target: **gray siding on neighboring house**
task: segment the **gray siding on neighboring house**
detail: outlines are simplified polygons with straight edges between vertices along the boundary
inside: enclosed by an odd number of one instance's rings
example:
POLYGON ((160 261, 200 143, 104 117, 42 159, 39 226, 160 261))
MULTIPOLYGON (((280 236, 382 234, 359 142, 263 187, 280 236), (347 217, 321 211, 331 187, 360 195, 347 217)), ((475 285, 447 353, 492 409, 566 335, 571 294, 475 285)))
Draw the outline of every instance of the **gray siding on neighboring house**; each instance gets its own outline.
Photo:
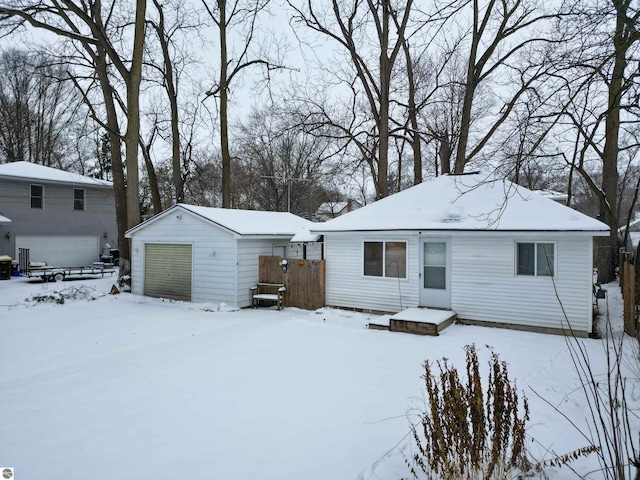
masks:
POLYGON ((107 242, 113 247, 117 246, 117 227, 114 194, 113 188, 79 184, 52 183, 42 180, 23 180, 0 178, 0 211, 13 222, 0 225, 0 253, 6 253, 12 256, 17 256, 15 240, 16 236, 98 236, 102 247, 107 242), (42 209, 31 208, 31 185, 40 185, 44 187, 42 209), (73 188, 83 189, 85 193, 85 211, 74 210, 73 188), (11 232, 10 239, 6 238, 6 232, 11 232))

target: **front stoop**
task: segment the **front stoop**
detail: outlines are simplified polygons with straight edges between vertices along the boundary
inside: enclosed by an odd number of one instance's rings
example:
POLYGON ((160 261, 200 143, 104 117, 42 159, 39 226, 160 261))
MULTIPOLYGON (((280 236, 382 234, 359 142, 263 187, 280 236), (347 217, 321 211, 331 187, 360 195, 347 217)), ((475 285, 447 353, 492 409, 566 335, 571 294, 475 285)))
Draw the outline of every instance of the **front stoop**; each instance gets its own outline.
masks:
POLYGON ((454 311, 424 308, 409 308, 398 313, 390 317, 382 317, 374 323, 369 323, 369 329, 388 330, 394 332, 399 332, 423 335, 438 336, 440 332, 450 325, 456 320, 457 316, 454 311))

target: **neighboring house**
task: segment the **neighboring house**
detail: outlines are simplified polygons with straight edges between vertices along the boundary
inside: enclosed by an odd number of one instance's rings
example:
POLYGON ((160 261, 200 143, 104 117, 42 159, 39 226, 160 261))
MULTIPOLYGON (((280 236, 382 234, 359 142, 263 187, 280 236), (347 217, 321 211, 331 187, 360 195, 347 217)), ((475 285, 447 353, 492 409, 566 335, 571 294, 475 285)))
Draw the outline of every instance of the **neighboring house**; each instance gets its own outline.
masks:
POLYGON ((566 193, 558 192, 554 190, 546 189, 541 190, 533 190, 533 192, 540 195, 557 202, 565 206, 568 198, 568 196, 566 193))
POLYGON ((326 221, 340 216, 362 207, 361 203, 355 200, 350 200, 338 202, 325 202, 321 204, 314 215, 314 219, 317 221, 326 221))
POLYGON ((29 248, 30 260, 42 262, 55 266, 83 266, 99 260, 101 251, 108 242, 113 247, 117 246, 117 228, 113 184, 109 182, 28 162, 0 163, 0 214, 12 222, 0 224, 0 252, 17 259, 20 248, 29 248))
POLYGON ((138 225, 126 233, 127 238, 132 238, 132 292, 149 296, 201 302, 221 302, 234 306, 245 307, 251 305, 250 288, 258 282, 258 257, 262 255, 287 256, 290 238, 310 222, 290 213, 224 209, 178 204, 138 225))
POLYGON ((311 227, 311 234, 324 236, 326 267, 326 305, 332 306, 395 312, 411 307, 423 306, 453 310, 462 321, 557 333, 570 327, 581 336, 592 331, 592 273, 593 237, 608 235, 608 228, 605 224, 507 181, 477 172, 471 174, 447 175, 428 181, 337 218, 311 227))
MULTIPOLYGON (((637 218, 629 223, 629 227, 628 231, 626 249, 629 251, 633 251, 637 248, 640 241, 640 218, 637 218)), ((623 241, 627 227, 626 224, 618 229, 618 234, 621 241, 623 241)))

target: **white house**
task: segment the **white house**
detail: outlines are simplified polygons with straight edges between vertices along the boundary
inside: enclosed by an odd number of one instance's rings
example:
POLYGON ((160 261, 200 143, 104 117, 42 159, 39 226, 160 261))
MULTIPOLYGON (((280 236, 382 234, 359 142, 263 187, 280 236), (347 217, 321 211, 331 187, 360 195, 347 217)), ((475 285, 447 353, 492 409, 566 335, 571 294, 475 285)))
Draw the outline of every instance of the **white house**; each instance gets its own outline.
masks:
POLYGON ((311 226, 311 233, 324 236, 326 267, 326 305, 394 312, 410 307, 424 306, 454 310, 460 320, 472 323, 499 325, 542 331, 558 332, 569 327, 582 336, 592 330, 592 272, 593 236, 609 235, 605 224, 519 186, 485 173, 475 172, 470 174, 441 176, 324 223, 311 226))
POLYGON ((132 239, 132 292, 150 296, 202 302, 223 302, 227 304, 242 307, 251 305, 250 290, 258 281, 258 256, 263 255, 286 256, 290 239, 309 222, 301 217, 286 212, 269 212, 202 207, 180 204, 158 214, 128 231, 125 236, 132 239))

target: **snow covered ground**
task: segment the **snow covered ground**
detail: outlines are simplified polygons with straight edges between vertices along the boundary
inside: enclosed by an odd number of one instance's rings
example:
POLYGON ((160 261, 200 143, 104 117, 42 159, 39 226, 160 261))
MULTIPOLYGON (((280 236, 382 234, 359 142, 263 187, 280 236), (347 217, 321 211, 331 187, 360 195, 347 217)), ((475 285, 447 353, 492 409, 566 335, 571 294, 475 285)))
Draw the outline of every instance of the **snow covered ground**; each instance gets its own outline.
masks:
MULTIPOLYGON (((422 362, 446 357, 463 369, 464 344, 476 343, 485 367, 490 345, 509 365, 509 372, 530 400, 530 450, 539 458, 551 456, 544 449, 562 453, 587 445, 577 432, 530 389, 534 390, 584 426, 585 406, 564 337, 453 324, 438 337, 423 337, 365 329, 370 315, 326 309, 315 312, 265 309, 233 311, 229 307, 165 301, 127 294, 107 295, 114 278, 73 280, 49 285, 16 277, 0 283, 0 466, 14 467, 16 480, 99 479, 395 479, 408 476, 403 457, 410 454, 409 423, 417 420, 416 409, 420 407, 422 362), (93 290, 96 300, 75 299, 62 304, 27 302, 26 297, 82 285, 93 290)), ((604 368, 602 341, 584 340, 598 368, 604 368)), ((621 311, 619 291, 610 284, 609 309, 618 324, 621 311)), ((573 464, 581 475, 599 469, 595 456, 573 464)), ((568 468, 548 472, 552 480, 575 478, 568 468)), ((587 478, 603 478, 596 471, 587 478)))

